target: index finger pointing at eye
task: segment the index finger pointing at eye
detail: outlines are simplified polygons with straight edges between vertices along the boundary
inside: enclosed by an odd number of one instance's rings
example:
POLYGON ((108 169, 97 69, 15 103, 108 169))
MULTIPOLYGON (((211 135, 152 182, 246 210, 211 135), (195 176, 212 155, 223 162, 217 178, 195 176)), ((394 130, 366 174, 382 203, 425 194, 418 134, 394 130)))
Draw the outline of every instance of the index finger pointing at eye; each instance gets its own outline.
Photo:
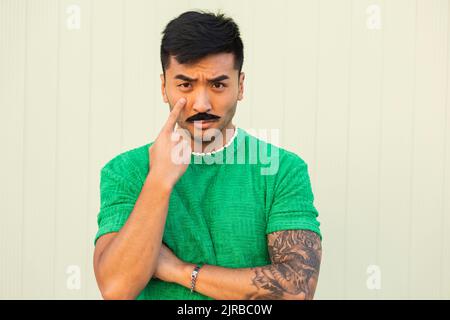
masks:
POLYGON ((176 103, 171 112, 170 113, 165 126, 165 129, 170 131, 174 131, 177 120, 180 113, 182 109, 186 104, 186 99, 184 98, 180 98, 176 103))

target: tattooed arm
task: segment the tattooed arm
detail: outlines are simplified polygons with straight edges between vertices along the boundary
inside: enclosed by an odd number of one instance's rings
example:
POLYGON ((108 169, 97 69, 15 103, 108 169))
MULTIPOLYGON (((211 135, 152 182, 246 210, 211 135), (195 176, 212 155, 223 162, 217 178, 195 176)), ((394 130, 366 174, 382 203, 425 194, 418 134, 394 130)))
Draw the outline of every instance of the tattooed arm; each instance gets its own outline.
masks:
MULTIPOLYGON (((305 230, 287 230, 272 233, 268 235, 268 246, 272 264, 260 267, 233 269, 210 265, 206 265, 202 267, 197 278, 195 290, 200 293, 215 299, 291 299, 299 300, 312 299, 314 294, 318 279, 321 257, 321 244, 319 236, 313 232, 305 230)), ((190 289, 190 274, 195 265, 188 263, 182 263, 180 268, 176 268, 166 275, 161 280, 178 283, 190 289)))
POLYGON ((272 265, 262 267, 252 268, 255 275, 252 281, 253 285, 257 288, 257 291, 249 295, 247 299, 282 299, 286 297, 305 299, 312 299, 314 294, 318 279, 321 259, 321 243, 320 238, 316 233, 306 230, 289 230, 271 233, 268 237, 268 244, 272 265))

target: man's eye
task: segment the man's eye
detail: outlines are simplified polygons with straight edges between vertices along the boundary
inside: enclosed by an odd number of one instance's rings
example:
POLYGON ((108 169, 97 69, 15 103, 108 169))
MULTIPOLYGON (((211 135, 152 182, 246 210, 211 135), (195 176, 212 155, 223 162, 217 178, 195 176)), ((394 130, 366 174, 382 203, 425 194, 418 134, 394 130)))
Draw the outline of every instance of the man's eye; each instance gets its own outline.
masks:
POLYGON ((217 82, 218 83, 213 83, 213 87, 217 89, 221 89, 226 87, 225 86, 223 83, 217 82))
POLYGON ((186 82, 186 83, 179 84, 178 87, 187 88, 191 87, 190 86, 190 83, 186 82))

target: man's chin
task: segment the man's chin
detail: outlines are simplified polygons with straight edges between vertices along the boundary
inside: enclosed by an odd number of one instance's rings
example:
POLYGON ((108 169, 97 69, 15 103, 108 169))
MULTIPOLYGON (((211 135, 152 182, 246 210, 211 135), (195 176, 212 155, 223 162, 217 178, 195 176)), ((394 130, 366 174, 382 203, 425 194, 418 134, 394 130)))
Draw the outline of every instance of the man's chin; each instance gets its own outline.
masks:
POLYGON ((219 127, 217 122, 214 123, 215 126, 207 129, 201 129, 197 127, 191 126, 190 126, 188 130, 195 143, 205 146, 218 140, 217 142, 220 144, 222 143, 223 145, 223 139, 221 130, 217 127, 219 127))

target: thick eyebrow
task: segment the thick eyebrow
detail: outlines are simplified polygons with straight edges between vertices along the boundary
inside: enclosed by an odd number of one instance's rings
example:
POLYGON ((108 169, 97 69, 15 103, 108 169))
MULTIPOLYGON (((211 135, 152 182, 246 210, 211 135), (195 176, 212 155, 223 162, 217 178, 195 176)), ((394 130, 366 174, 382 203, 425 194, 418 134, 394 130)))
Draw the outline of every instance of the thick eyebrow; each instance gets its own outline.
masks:
POLYGON ((217 82, 229 79, 229 76, 225 75, 221 75, 212 79, 209 79, 208 82, 217 82))
MULTIPOLYGON (((175 76, 174 79, 177 79, 189 82, 195 82, 199 79, 194 79, 182 74, 179 74, 175 76)), ((206 80, 210 83, 212 83, 229 79, 229 76, 225 75, 220 75, 220 76, 210 79, 206 80)))

